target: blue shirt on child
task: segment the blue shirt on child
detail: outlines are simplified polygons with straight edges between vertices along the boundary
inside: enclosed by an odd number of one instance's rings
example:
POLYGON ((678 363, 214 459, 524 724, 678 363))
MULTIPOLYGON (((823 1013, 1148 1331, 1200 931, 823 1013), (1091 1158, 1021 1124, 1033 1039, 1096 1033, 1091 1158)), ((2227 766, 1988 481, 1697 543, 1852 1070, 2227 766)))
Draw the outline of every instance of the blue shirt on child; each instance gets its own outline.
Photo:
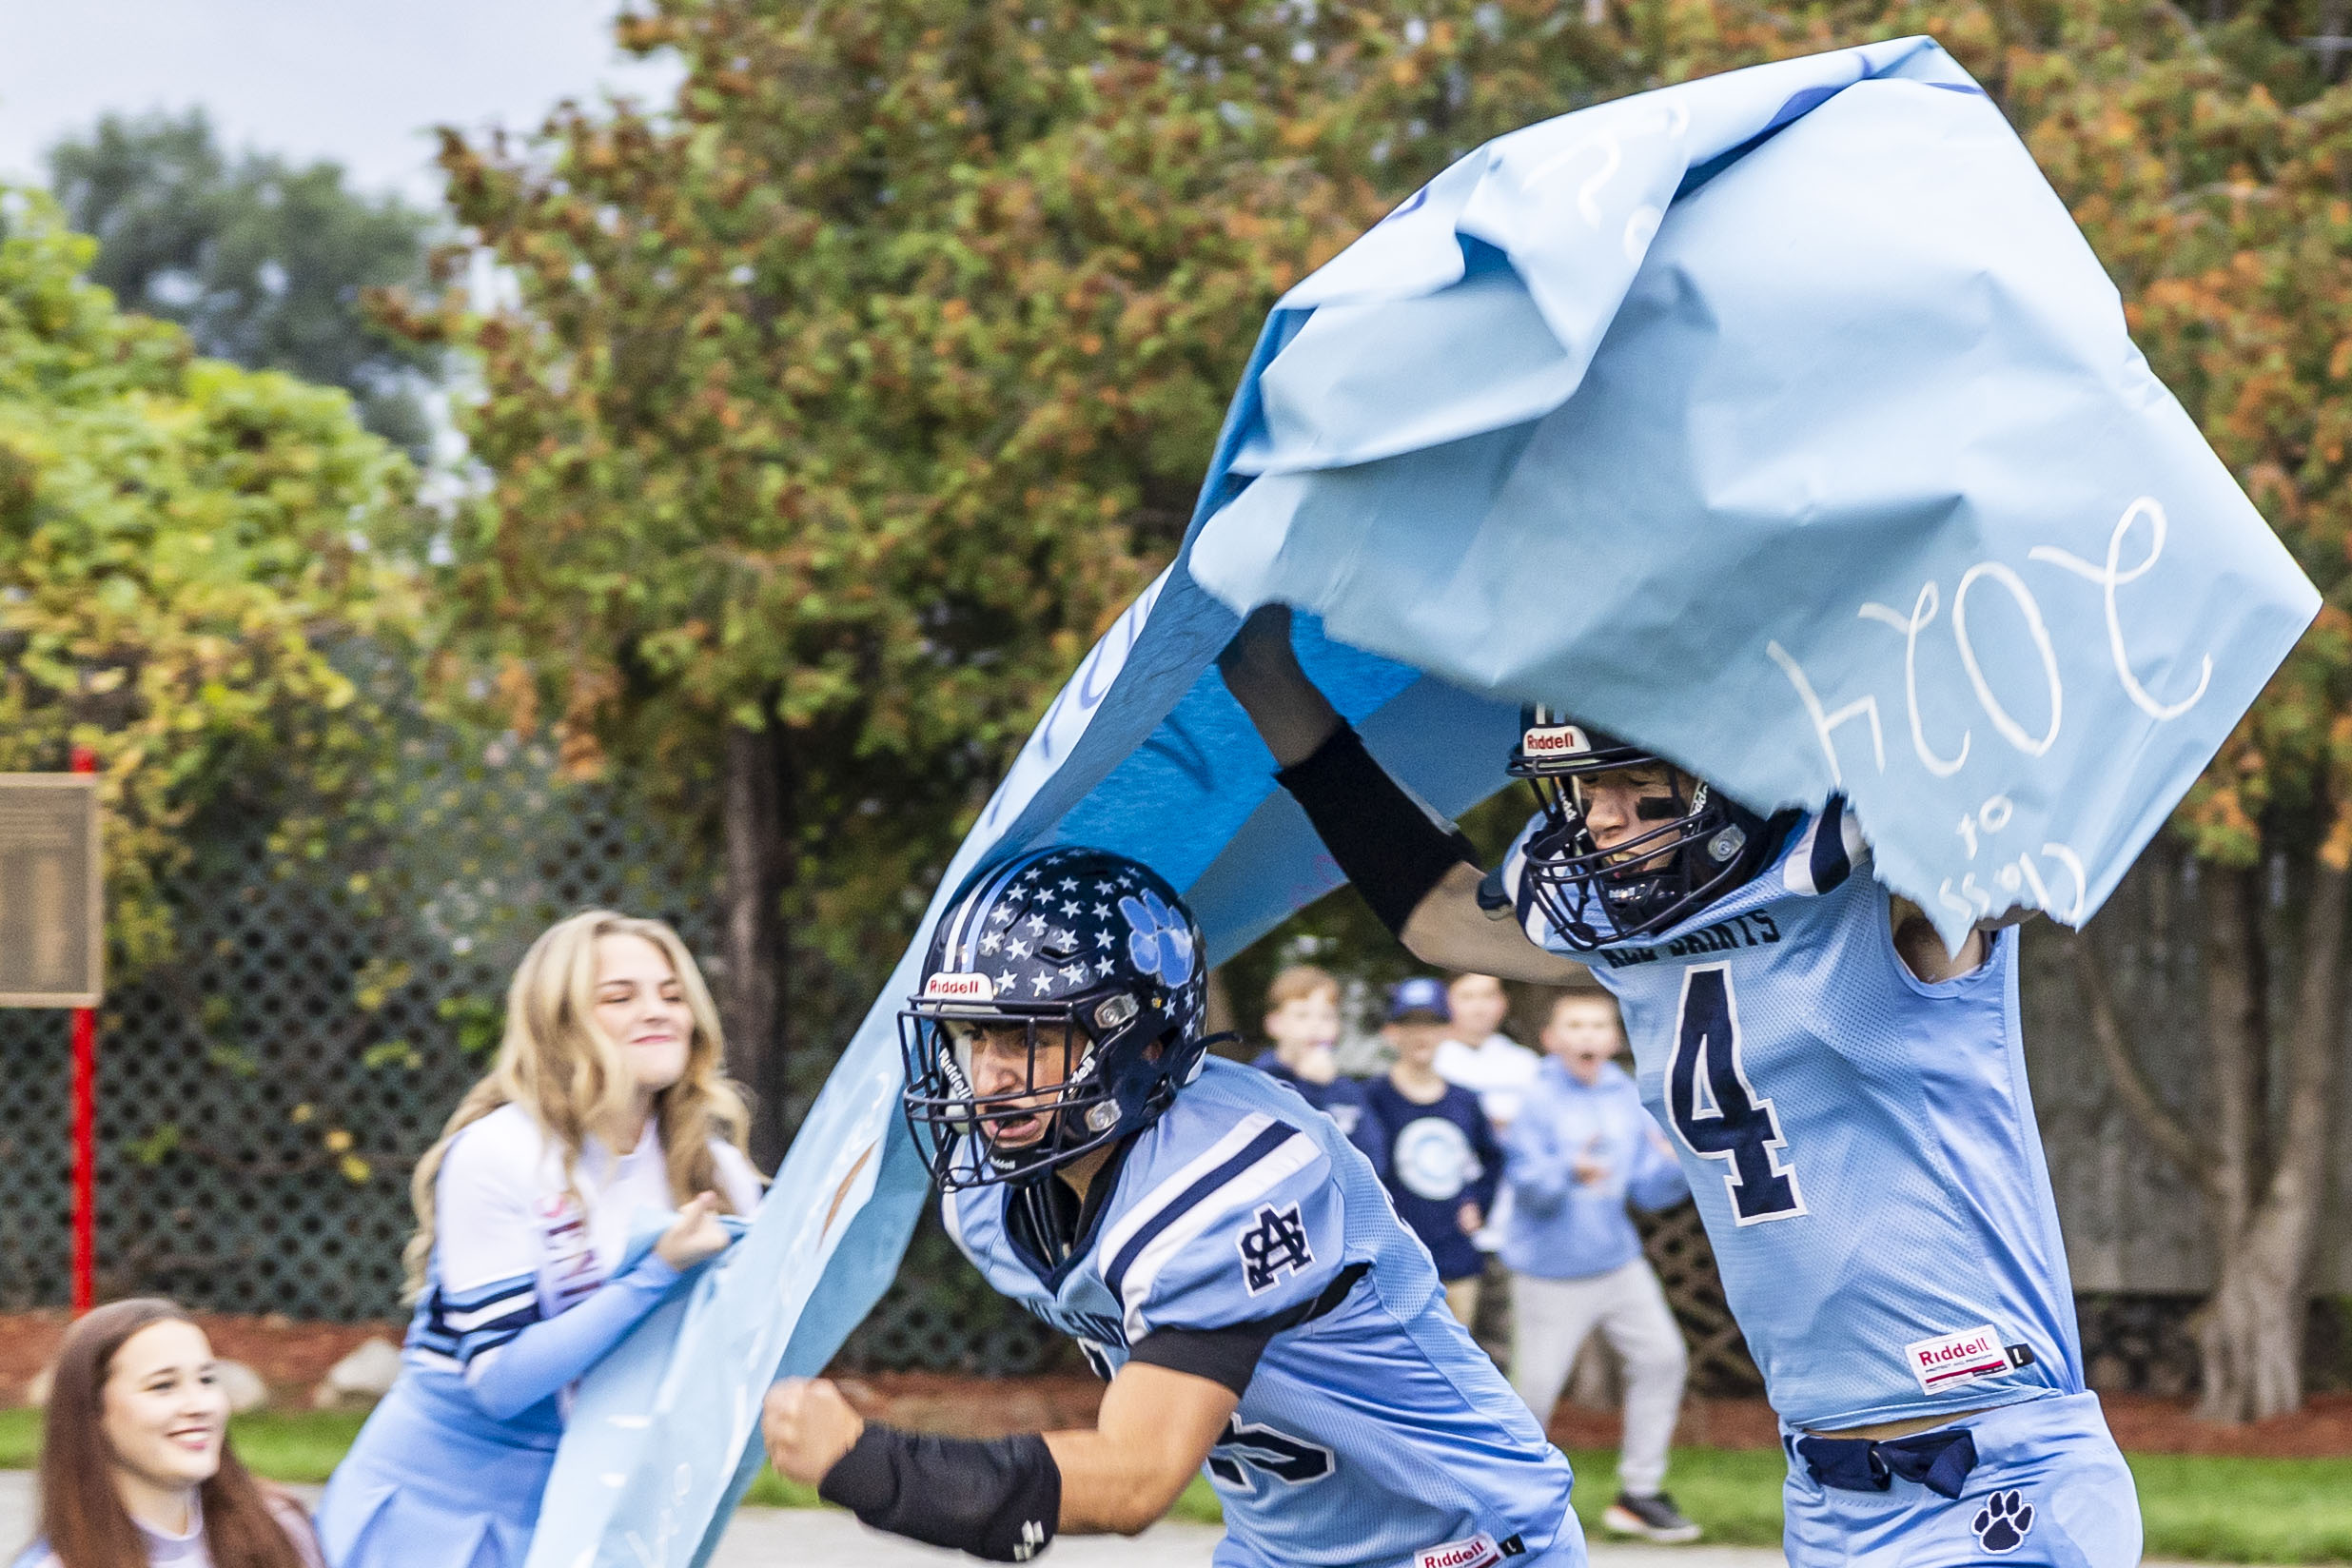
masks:
POLYGON ((1557 1058, 1546 1057, 1524 1095, 1519 1112, 1504 1138, 1505 1179, 1513 1199, 1500 1254, 1512 1271, 1548 1279, 1587 1279, 1618 1269, 1642 1254, 1641 1240, 1627 1212, 1628 1202, 1645 1210, 1662 1209, 1690 1196, 1687 1178, 1642 1103, 1635 1079, 1614 1063, 1603 1063, 1597 1082, 1586 1086, 1557 1058), (1591 1183, 1578 1182, 1574 1168, 1580 1156, 1607 1168, 1605 1175, 1591 1183))
POLYGON ((1458 1212, 1463 1204, 1476 1204, 1482 1212, 1491 1211, 1503 1168, 1503 1153, 1474 1092, 1449 1084, 1441 1099, 1426 1105, 1410 1100, 1383 1077, 1362 1084, 1363 1111, 1355 1137, 1387 1188, 1398 1214, 1426 1246, 1443 1281, 1480 1275, 1484 1260, 1470 1236, 1461 1230, 1458 1212))

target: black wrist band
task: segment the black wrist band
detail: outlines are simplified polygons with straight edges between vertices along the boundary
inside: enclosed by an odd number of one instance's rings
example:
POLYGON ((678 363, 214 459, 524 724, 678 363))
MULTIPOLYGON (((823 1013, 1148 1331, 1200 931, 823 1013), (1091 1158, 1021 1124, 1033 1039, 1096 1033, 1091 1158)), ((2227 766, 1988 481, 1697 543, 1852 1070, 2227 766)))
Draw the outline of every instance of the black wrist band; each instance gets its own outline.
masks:
POLYGON ((1052 1539, 1058 1526, 1061 1482, 1058 1466, 1041 1435, 1029 1434, 986 1441, 931 1437, 870 1422, 851 1450, 827 1472, 817 1488, 821 1499, 850 1510, 866 1524, 930 1544, 957 1549, 990 1560, 1018 1562, 1029 1560, 1052 1539))
POLYGON ((1384 926, 1399 937, 1415 909, 1456 865, 1476 865, 1469 842, 1395 780, 1375 760, 1352 728, 1343 723, 1308 758, 1274 775, 1302 807, 1330 853, 1384 926))

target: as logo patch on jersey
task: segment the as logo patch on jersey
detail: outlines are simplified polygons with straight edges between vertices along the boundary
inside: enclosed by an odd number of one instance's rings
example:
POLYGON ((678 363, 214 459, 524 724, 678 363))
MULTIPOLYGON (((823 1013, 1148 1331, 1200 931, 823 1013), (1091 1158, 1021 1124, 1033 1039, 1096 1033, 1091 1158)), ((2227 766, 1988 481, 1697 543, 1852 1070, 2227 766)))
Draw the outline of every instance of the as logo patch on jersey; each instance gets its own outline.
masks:
POLYGON ((1904 1354, 1923 1391, 1930 1395, 2010 1369, 2012 1362, 1994 1326, 1988 1324, 1907 1345, 1904 1354))
POLYGON ((1254 1223, 1242 1231, 1236 1242, 1245 1264, 1245 1284, 1253 1297, 1277 1284, 1286 1274, 1294 1274, 1313 1264, 1313 1256, 1298 1205, 1294 1204, 1280 1211, 1267 1205, 1257 1209, 1254 1223))
POLYGON ((926 983, 923 994, 926 999, 988 1002, 994 1000, 994 987, 989 975, 978 973, 954 973, 944 972, 931 975, 926 983))
POLYGON ((1487 1568, 1502 1559, 1506 1553, 1491 1535, 1482 1532, 1472 1537, 1421 1549, 1414 1556, 1413 1568, 1487 1568))

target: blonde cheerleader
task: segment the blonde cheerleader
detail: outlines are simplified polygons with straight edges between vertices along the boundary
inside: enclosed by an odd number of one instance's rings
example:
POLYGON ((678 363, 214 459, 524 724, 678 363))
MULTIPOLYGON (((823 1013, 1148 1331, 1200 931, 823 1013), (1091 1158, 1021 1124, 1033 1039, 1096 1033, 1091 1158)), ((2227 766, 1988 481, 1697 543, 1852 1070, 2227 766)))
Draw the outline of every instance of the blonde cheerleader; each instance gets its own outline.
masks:
POLYGON ((320 1534, 332 1568, 431 1562, 513 1568, 523 1563, 565 1417, 567 1390, 696 1267, 731 1243, 720 1214, 749 1215, 762 1186, 742 1148, 745 1104, 720 1072, 721 1040, 714 1004, 689 951, 665 924, 592 911, 555 925, 527 952, 509 990, 505 1031, 495 1068, 466 1095, 413 1178, 419 1228, 406 1252, 415 1304, 400 1378, 331 1480, 319 1512, 320 1534))

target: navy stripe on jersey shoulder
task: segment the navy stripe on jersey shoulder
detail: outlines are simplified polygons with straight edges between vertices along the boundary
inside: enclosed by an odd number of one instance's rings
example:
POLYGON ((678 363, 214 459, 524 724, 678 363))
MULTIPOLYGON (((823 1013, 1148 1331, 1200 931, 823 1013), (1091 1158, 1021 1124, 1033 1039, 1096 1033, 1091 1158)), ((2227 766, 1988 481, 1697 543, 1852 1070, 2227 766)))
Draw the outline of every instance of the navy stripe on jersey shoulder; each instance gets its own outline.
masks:
POLYGON ((1295 1136, 1299 1129, 1285 1123, 1275 1120, 1232 1156, 1207 1172, 1166 1204, 1131 1236, 1104 1272, 1104 1283, 1114 1297, 1124 1300, 1124 1281, 1127 1271, 1150 1242, 1178 1219, 1295 1136))
POLYGON ((1815 892, 1827 893, 1841 884, 1852 872, 1852 866, 1845 849, 1843 824, 1845 802, 1842 796, 1833 795, 1820 813, 1812 834, 1810 866, 1811 879, 1815 892))

